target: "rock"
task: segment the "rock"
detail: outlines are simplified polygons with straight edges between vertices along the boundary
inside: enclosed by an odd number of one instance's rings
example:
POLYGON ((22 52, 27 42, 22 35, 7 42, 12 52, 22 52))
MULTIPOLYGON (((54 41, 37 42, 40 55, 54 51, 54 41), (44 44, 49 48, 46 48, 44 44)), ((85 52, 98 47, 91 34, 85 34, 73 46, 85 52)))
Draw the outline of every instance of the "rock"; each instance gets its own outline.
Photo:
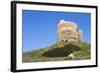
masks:
POLYGON ((73 59, 74 55, 73 54, 69 54, 68 57, 72 57, 73 59))

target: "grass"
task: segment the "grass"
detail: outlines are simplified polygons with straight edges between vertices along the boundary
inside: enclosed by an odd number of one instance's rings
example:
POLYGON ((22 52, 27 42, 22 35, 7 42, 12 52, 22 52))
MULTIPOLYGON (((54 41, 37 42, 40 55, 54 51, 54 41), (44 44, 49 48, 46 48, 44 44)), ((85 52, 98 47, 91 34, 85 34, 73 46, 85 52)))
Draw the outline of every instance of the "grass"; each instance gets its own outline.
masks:
POLYGON ((35 50, 23 53, 23 60, 21 61, 26 62, 38 62, 53 61, 57 61, 72 60, 81 60, 90 59, 90 55, 91 53, 90 50, 91 52, 90 46, 91 45, 85 42, 69 42, 71 43, 66 42, 62 42, 58 44, 57 43, 48 47, 39 49, 40 50, 35 50), (69 56, 71 54, 75 57, 71 57, 69 56))

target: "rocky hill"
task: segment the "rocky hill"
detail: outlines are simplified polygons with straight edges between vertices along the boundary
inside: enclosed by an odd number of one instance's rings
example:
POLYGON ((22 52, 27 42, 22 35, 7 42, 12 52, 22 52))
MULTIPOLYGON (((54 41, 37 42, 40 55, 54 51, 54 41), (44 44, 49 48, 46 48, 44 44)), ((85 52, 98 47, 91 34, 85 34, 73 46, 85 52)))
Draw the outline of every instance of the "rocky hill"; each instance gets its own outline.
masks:
POLYGON ((68 43, 66 42, 62 42, 58 44, 59 43, 57 43, 48 47, 39 49, 40 50, 35 50, 27 52, 25 52, 23 53, 23 57, 22 61, 25 62, 37 62, 52 61, 64 61, 67 60, 65 61, 70 60, 81 60, 90 59, 90 56, 91 52, 90 54, 91 49, 90 48, 90 44, 89 44, 85 42, 74 42, 68 43))

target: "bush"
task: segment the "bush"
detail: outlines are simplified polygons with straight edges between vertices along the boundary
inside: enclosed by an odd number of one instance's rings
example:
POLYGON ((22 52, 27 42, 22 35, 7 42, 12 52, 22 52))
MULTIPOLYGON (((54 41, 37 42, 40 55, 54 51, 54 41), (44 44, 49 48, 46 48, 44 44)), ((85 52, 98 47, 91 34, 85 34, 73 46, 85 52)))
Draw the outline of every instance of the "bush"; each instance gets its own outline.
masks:
POLYGON ((67 56, 75 51, 79 51, 80 49, 80 48, 72 44, 69 44, 65 46, 60 48, 55 48, 46 52, 42 54, 42 56, 51 57, 63 57, 67 56))

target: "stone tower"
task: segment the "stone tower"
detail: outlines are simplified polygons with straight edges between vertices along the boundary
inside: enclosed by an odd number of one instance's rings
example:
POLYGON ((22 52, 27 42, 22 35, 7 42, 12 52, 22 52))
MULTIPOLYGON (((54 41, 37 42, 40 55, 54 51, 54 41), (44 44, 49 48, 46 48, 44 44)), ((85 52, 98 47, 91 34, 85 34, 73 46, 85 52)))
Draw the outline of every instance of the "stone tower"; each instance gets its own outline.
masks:
POLYGON ((77 25, 75 22, 66 21, 62 20, 61 19, 58 25, 57 36, 58 43, 59 42, 79 42, 77 41, 82 42, 82 31, 80 30, 78 30, 77 25))

